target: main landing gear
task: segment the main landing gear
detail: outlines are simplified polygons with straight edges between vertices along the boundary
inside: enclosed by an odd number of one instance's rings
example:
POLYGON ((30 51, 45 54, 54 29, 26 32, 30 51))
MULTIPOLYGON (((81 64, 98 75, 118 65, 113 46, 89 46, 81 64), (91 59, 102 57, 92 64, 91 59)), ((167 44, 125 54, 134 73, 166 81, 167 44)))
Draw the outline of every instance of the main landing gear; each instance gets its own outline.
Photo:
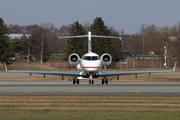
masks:
POLYGON ((73 84, 77 83, 78 85, 79 83, 79 79, 73 79, 73 84))
POLYGON ((108 84, 108 80, 109 79, 105 78, 103 79, 102 80, 102 84, 105 84, 103 83, 108 84))

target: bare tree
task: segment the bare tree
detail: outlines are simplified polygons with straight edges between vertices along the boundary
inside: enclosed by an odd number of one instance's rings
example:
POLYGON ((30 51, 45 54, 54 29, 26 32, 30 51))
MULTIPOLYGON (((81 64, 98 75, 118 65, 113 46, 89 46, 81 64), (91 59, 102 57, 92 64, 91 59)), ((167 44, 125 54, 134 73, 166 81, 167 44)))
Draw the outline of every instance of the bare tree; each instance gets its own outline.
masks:
POLYGON ((125 35, 125 31, 122 29, 121 28, 120 35, 123 37, 125 35))
POLYGON ((86 32, 87 35, 90 28, 90 26, 89 22, 85 22, 83 27, 86 32))
POLYGON ((34 50, 36 54, 36 58, 39 53, 40 55, 40 62, 42 65, 43 61, 43 54, 48 51, 48 46, 47 31, 45 29, 41 28, 39 28, 37 32, 35 34, 35 41, 34 50))
POLYGON ((23 33, 21 29, 21 26, 19 25, 14 25, 10 24, 8 28, 9 28, 9 34, 22 34, 23 33))
POLYGON ((138 33, 137 33, 135 34, 130 38, 126 39, 126 40, 128 46, 127 47, 129 48, 126 48, 126 51, 128 49, 128 51, 134 53, 132 54, 136 54, 139 60, 143 53, 142 38, 142 36, 138 33))
MULTIPOLYGON (((70 30, 71 24, 67 24, 69 25, 64 25, 60 27, 58 34, 60 36, 69 36, 70 34, 70 30)), ((65 46, 67 45, 67 39, 59 39, 58 41, 59 45, 59 49, 58 49, 61 54, 64 53, 65 53, 65 48, 66 50, 65 46)))
POLYGON ((145 29, 146 33, 146 37, 145 39, 146 43, 145 47, 146 45, 145 49, 146 47, 146 54, 149 54, 150 51, 153 50, 155 54, 159 56, 160 57, 162 57, 163 52, 162 48, 163 50, 163 44, 164 46, 163 39, 159 31, 160 30, 158 26, 157 28, 155 25, 148 25, 148 27, 147 25, 145 29))
POLYGON ((25 35, 24 33, 21 39, 23 40, 23 43, 24 47, 27 51, 28 59, 27 57, 27 62, 28 64, 30 59, 30 55, 32 44, 32 40, 34 40, 29 37, 25 36, 25 35))
POLYGON ((49 45, 49 49, 48 53, 58 53, 59 52, 58 48, 59 50, 58 37, 58 30, 56 29, 55 28, 53 23, 43 23, 42 22, 41 27, 46 30, 47 34, 48 41, 49 45))
POLYGON ((34 25, 30 25, 26 26, 25 31, 25 33, 30 34, 32 34, 40 28, 40 26, 35 24, 34 25))

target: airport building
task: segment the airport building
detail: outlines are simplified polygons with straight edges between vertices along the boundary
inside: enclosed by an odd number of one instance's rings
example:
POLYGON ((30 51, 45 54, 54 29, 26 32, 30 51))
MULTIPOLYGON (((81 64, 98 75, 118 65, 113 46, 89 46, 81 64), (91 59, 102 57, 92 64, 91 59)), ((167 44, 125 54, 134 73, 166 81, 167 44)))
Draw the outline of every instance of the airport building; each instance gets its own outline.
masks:
MULTIPOLYGON (((14 41, 15 38, 22 39, 20 38, 24 35, 22 34, 9 34, 10 39, 9 40, 10 42, 14 41)), ((27 38, 30 37, 30 34, 25 34, 25 35, 27 38)))

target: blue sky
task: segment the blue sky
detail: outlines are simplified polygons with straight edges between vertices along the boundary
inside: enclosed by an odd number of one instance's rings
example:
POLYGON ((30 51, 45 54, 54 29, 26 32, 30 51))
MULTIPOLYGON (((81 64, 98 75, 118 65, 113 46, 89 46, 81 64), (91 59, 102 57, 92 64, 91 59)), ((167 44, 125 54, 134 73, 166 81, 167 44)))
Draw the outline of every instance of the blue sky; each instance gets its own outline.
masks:
POLYGON ((97 17, 102 17, 106 25, 111 26, 111 25, 117 30, 123 29, 126 34, 132 34, 138 32, 142 24, 150 25, 153 24, 159 27, 166 26, 171 27, 179 22, 180 22, 180 14, 179 16, 180 8, 180 0, 0 0, 0 17, 4 19, 4 20, 7 25, 12 24, 25 25, 46 23, 48 22, 53 23, 56 28, 60 28, 63 25, 67 25, 72 23, 78 20, 82 25, 86 22, 93 23, 93 20, 97 17))

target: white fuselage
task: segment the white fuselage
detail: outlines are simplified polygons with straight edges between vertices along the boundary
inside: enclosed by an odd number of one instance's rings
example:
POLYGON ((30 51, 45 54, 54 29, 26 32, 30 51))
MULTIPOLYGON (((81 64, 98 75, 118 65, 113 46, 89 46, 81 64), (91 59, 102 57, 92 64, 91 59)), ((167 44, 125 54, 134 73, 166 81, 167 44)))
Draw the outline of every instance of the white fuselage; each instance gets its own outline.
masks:
POLYGON ((83 71, 87 73, 90 72, 98 72, 100 70, 101 66, 101 58, 95 53, 89 52, 91 53, 88 53, 84 55, 83 56, 81 59, 81 60, 80 64, 83 71))

